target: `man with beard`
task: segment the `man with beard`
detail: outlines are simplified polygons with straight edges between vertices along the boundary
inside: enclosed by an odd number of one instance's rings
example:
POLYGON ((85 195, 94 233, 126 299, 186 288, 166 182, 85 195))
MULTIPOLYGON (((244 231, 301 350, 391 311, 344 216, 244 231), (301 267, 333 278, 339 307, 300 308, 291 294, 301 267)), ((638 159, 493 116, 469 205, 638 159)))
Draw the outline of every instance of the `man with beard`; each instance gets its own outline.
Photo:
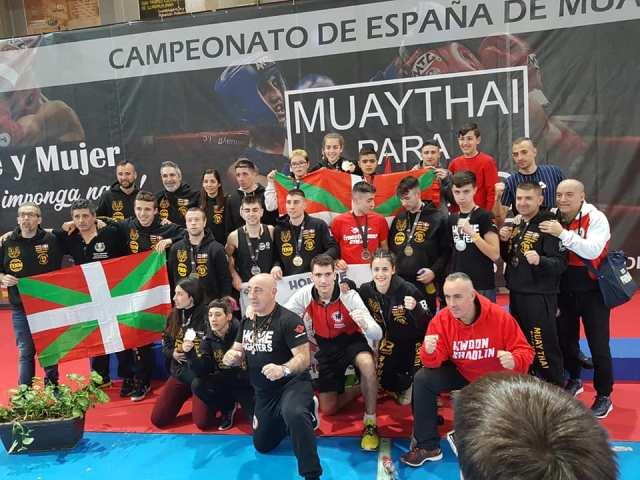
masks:
POLYGON ((139 190, 135 184, 137 177, 136 169, 132 162, 124 160, 117 163, 116 168, 116 182, 111 185, 109 189, 103 192, 100 198, 96 211, 96 215, 102 217, 109 217, 116 221, 121 221, 134 215, 134 201, 139 190))
MULTIPOLYGON (((41 228, 41 210, 35 203, 27 202, 18 207, 17 227, 4 241, 0 250, 0 284, 8 290, 9 298, 12 308, 12 323, 18 349, 18 366, 19 384, 30 385, 35 374, 35 347, 25 312, 17 285, 19 278, 45 273, 60 269, 63 253, 55 236, 41 228)), ((56 364, 45 368, 45 382, 57 385, 58 379, 58 369, 56 364)))
POLYGON ((169 252, 167 269, 170 277, 172 288, 182 279, 188 277, 192 274, 196 274, 200 280, 200 285, 204 295, 204 302, 208 304, 210 300, 231 294, 231 279, 227 259, 222 245, 216 241, 209 230, 205 230, 206 222, 205 212, 199 208, 191 207, 185 215, 186 229, 184 238, 173 244, 169 252))
POLYGON ((184 216, 189 208, 197 205, 199 192, 192 190, 188 184, 182 182, 182 174, 180 169, 176 163, 170 161, 166 161, 161 164, 160 172, 163 185, 163 190, 156 194, 160 219, 166 219, 175 224, 185 226, 185 221, 184 216))
POLYGON ((560 251, 560 241, 550 234, 542 231, 540 223, 554 218, 552 212, 539 210, 543 200, 541 188, 538 183, 523 183, 518 186, 516 192, 516 207, 523 220, 514 227, 504 226, 500 229, 501 255, 507 266, 505 273, 506 284, 509 289, 509 308, 535 351, 533 371, 544 379, 561 387, 565 385, 562 355, 557 332, 556 317, 560 279, 567 265, 564 253, 560 251))

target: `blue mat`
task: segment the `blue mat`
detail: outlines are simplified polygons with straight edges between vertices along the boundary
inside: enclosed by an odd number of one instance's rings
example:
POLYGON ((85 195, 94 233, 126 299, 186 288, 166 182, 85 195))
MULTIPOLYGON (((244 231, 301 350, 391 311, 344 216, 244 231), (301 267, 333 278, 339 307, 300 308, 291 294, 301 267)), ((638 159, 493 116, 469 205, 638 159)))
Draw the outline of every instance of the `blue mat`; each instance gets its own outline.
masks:
MULTIPOLYGON (((612 338, 610 341, 610 346, 613 362, 613 373, 615 381, 640 381, 640 339, 634 338, 612 338)), ((583 352, 589 356, 591 355, 588 345, 585 339, 581 339, 580 345, 583 352)), ((593 370, 582 370, 582 378, 588 380, 592 379, 593 375, 593 370)))
MULTIPOLYGON (((258 454, 253 448, 250 437, 244 436, 140 434, 87 433, 75 450, 66 453, 17 455, 0 454, 0 478, 15 480, 129 479, 133 478, 161 480, 182 479, 273 480, 298 480, 296 461, 291 451, 290 441, 286 440, 270 454, 258 454)), ((359 439, 350 437, 332 438, 318 438, 319 453, 324 471, 323 479, 365 480, 376 478, 378 454, 359 450, 359 439)), ((398 467, 400 479, 458 480, 459 476, 457 463, 448 445, 444 441, 445 457, 442 461, 415 469, 398 465, 397 458, 408 448, 407 441, 395 441, 392 445, 392 455, 398 467)), ((640 468, 640 443, 616 442, 613 446, 618 452, 622 480, 637 479, 640 468)))

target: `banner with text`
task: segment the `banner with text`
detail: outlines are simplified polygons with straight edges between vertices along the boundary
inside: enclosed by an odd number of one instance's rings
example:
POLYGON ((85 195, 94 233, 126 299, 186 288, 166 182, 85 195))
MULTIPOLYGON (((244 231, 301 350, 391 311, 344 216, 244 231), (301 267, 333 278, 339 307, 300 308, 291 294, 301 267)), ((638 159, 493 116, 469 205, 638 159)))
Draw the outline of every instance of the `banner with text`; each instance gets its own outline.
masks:
POLYGON ((286 167, 288 151, 299 146, 308 149, 312 163, 320 159, 320 139, 330 131, 346 135, 345 157, 355 159, 359 146, 367 143, 378 147, 380 158, 391 157, 395 171, 415 165, 423 140, 436 137, 444 149, 443 166, 459 152, 455 133, 467 120, 479 123, 482 133, 481 149, 495 156, 503 173, 513 170, 509 147, 513 138, 529 134, 537 142, 539 163, 553 163, 586 184, 588 199, 606 211, 612 223, 614 247, 626 249, 632 271, 637 271, 640 252, 634 239, 640 234, 640 189, 633 180, 640 162, 640 111, 635 108, 637 87, 637 45, 640 29, 640 3, 636 0, 597 1, 575 0, 509 0, 454 3, 441 0, 347 1, 309 1, 205 13, 0 41, 0 221, 7 231, 15 224, 17 205, 30 200, 42 205, 45 226, 55 226, 69 217, 68 208, 75 198, 97 198, 115 179, 115 163, 124 160, 134 161, 143 189, 160 190, 159 163, 168 159, 180 164, 185 182, 198 189, 202 169, 214 167, 222 172, 226 189, 233 188, 232 162, 241 155, 254 161, 262 173, 286 167))

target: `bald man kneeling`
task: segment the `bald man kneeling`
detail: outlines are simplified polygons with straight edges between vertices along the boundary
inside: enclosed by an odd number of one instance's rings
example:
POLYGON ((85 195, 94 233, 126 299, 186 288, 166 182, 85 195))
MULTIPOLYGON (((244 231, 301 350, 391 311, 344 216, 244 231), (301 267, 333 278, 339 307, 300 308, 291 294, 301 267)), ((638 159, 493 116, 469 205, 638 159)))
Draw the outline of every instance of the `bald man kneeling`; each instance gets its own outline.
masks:
POLYGON ((307 480, 318 479, 322 473, 318 455, 314 429, 318 427, 317 402, 314 396, 308 369, 310 358, 307 334, 301 318, 276 303, 276 283, 270 274, 257 274, 248 281, 248 296, 250 305, 234 344, 224 357, 223 362, 229 366, 239 365, 246 358, 251 383, 255 391, 255 412, 253 420, 253 439, 255 448, 263 453, 273 450, 287 434, 291 435, 294 452, 297 458, 299 474, 307 480))

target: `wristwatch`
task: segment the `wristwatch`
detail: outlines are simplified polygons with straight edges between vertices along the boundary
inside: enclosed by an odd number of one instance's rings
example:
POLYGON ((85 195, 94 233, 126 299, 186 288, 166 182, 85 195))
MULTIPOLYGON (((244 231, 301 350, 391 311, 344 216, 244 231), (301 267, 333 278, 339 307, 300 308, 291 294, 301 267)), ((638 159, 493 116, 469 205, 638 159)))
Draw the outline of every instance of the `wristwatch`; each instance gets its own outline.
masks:
POLYGON ((290 368, 285 365, 282 365, 283 377, 287 377, 287 376, 291 375, 291 371, 290 368))

